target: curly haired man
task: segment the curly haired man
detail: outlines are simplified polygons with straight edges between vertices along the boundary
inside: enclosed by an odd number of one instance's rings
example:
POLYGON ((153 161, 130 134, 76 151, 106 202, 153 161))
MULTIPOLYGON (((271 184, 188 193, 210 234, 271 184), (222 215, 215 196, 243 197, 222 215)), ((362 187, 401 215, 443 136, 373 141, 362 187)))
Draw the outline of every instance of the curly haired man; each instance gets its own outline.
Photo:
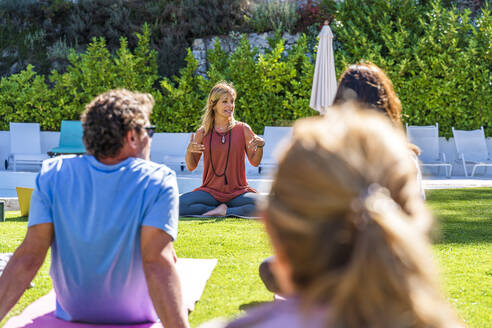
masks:
POLYGON ((109 91, 96 97, 85 109, 82 115, 84 134, 83 138, 88 155, 59 157, 45 161, 36 179, 36 188, 32 195, 27 235, 14 254, 0 279, 0 321, 18 300, 44 261, 48 249, 51 245, 51 273, 57 301, 55 315, 62 320, 93 323, 128 324, 161 320, 166 327, 187 327, 187 313, 183 305, 179 279, 175 267, 176 257, 172 243, 177 234, 179 200, 175 173, 167 167, 148 161, 154 128, 149 121, 154 101, 151 95, 121 89, 109 91))

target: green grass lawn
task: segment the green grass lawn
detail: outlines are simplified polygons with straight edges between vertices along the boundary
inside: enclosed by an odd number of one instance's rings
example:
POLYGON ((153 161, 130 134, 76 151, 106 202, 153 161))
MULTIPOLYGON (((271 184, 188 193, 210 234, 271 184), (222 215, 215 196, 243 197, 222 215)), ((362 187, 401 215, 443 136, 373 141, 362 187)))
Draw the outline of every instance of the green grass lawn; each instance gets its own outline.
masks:
POLYGON ((478 188, 476 189, 436 190, 428 192, 429 203, 440 224, 441 236, 434 244, 435 254, 440 267, 444 291, 460 315, 469 327, 491 327, 492 319, 492 188, 478 188))
MULTIPOLYGON (((440 223, 441 234, 435 242, 434 252, 441 269, 444 290, 450 301, 469 327, 489 327, 492 320, 492 189, 482 188, 480 189, 436 190, 428 192, 428 202, 440 223)), ((179 257, 208 258, 218 258, 218 263, 195 310, 190 316, 191 325, 195 326, 216 317, 228 317, 236 315, 249 306, 272 300, 272 295, 264 289, 257 273, 259 263, 272 253, 260 222, 240 219, 182 219, 180 222, 178 240, 175 245, 179 257)), ((20 218, 18 212, 8 212, 6 223, 0 223, 0 252, 12 252, 19 245, 26 231, 26 218, 20 218)), ((20 302, 14 307, 9 316, 17 314, 28 304, 48 292, 52 284, 48 277, 49 257, 34 280, 35 287, 26 291, 20 302)))

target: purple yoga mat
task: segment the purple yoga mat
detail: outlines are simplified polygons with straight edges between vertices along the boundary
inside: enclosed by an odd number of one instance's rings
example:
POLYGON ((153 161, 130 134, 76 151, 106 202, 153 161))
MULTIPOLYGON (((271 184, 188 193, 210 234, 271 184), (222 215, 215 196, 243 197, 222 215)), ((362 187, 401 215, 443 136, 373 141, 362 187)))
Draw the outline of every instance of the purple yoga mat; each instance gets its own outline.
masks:
POLYGON ((11 318, 3 328, 99 328, 97 327, 106 328, 164 328, 160 323, 150 323, 131 325, 103 325, 69 322, 59 319, 54 316, 55 304, 55 294, 52 289, 48 294, 40 298, 31 304, 23 311, 21 315, 11 318))
MULTIPOLYGON (((43 296, 25 308, 20 315, 10 318, 3 328, 102 328, 163 328, 162 324, 158 323, 150 323, 130 325, 112 325, 92 324, 69 322, 56 318, 54 314, 56 303, 56 296, 52 289, 47 295, 43 296)), ((192 259, 180 258, 177 262, 177 270, 181 280, 183 296, 183 301, 189 310, 193 310, 195 302, 199 300, 204 289, 207 281, 217 263, 217 259, 192 259)))

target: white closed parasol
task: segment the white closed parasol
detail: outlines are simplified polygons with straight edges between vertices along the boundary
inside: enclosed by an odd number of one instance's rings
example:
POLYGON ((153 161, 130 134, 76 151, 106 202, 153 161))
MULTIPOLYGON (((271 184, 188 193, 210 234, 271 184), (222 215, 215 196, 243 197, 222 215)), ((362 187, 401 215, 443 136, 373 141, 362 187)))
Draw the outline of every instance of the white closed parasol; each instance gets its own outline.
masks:
POLYGON ((332 43, 333 35, 331 30, 326 21, 319 35, 319 39, 318 50, 316 60, 315 72, 314 72, 312 88, 310 103, 310 107, 324 115, 327 108, 332 105, 337 89, 337 85, 333 49, 332 43))

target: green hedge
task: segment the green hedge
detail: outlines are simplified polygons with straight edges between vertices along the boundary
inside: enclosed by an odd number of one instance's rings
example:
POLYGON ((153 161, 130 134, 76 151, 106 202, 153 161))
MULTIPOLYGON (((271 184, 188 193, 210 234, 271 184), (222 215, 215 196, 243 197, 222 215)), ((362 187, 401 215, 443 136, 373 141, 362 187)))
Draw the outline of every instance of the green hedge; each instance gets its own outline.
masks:
POLYGON ((68 58, 70 63, 65 73, 61 74, 56 71, 52 71, 46 84, 46 77, 36 74, 31 66, 21 72, 0 80, 0 130, 9 130, 9 122, 40 122, 42 130, 59 130, 61 120, 78 120, 85 105, 97 95, 107 90, 120 87, 153 93, 157 101, 161 101, 161 95, 153 86, 157 79, 156 51, 149 51, 150 32, 148 26, 143 26, 143 34, 137 34, 138 44, 134 51, 128 50, 126 38, 120 38, 120 49, 112 56, 106 46, 105 40, 94 38, 85 53, 79 54, 72 50, 68 58))
POLYGON ((240 45, 233 54, 227 56, 217 40, 215 49, 209 53, 210 67, 207 78, 195 74, 197 63, 189 49, 186 59, 187 65, 180 72, 179 77, 158 79, 156 59, 156 52, 149 50, 150 34, 148 26, 144 26, 142 34, 137 34, 138 46, 131 52, 124 37, 120 39, 120 47, 113 56, 109 51, 103 38, 96 38, 90 43, 86 52, 79 54, 72 51, 69 56, 69 65, 65 73, 52 72, 49 76, 49 83, 45 83, 45 77, 36 74, 30 65, 25 71, 0 80, 0 130, 8 130, 8 122, 40 122, 43 130, 58 130, 62 119, 78 120, 85 105, 95 96, 107 90, 120 87, 152 93, 156 101, 152 119, 160 132, 187 132, 196 130, 199 126, 201 113, 210 89, 216 82, 224 79, 233 82, 238 92, 236 117, 249 123, 256 132, 262 133, 264 125, 285 125, 300 117, 316 114, 308 105, 313 69, 311 61, 304 55, 307 51, 306 36, 302 37, 295 48, 284 55, 284 40, 272 40, 275 49, 264 55, 260 55, 256 49, 252 49, 246 37, 242 38, 240 45))
POLYGON ((210 66, 206 77, 195 75, 197 63, 189 49, 186 59, 188 65, 180 71, 180 76, 171 80, 166 78, 161 81, 161 86, 163 91, 162 102, 156 105, 153 120, 157 126, 159 131, 173 132, 194 131, 199 127, 200 119, 209 91, 216 82, 223 80, 232 81, 237 91, 237 98, 235 116, 238 120, 246 122, 258 133, 263 133, 264 126, 290 124, 293 120, 318 113, 308 107, 314 67, 310 60, 305 54, 307 50, 306 36, 302 36, 295 47, 284 55, 284 40, 271 40, 274 45, 273 50, 265 54, 259 54, 256 48, 251 49, 248 39, 243 36, 238 47, 235 52, 229 55, 220 47, 220 42, 216 41, 215 48, 207 53, 210 66))
MULTIPOLYGON (((188 49, 186 65, 177 76, 161 79, 158 74, 156 52, 151 50, 150 28, 144 25, 142 34, 136 34, 137 46, 131 51, 125 38, 121 38, 119 49, 111 55, 103 38, 94 39, 85 52, 78 54, 72 51, 69 56, 69 65, 65 73, 54 71, 47 77, 35 73, 32 67, 0 80, 0 130, 7 130, 9 121, 37 121, 46 130, 58 130, 61 119, 77 119, 85 104, 96 95, 111 88, 123 87, 152 93, 157 101, 152 119, 159 131, 174 132, 189 132, 197 129, 203 107, 210 88, 219 80, 230 80, 238 90, 236 117, 250 124, 256 133, 262 133, 265 125, 285 125, 298 118, 318 114, 308 107, 314 66, 307 36, 302 35, 294 49, 284 52, 284 41, 278 37, 269 41, 273 49, 262 55, 249 44, 244 36, 233 54, 226 54, 218 41, 208 55, 210 66, 205 77, 195 74, 197 63, 188 49)), ((439 2, 430 2, 426 5, 416 6, 413 0, 347 0, 337 5, 336 17, 332 25, 335 36, 335 57, 338 76, 348 64, 363 60, 369 60, 385 69, 392 80, 403 105, 403 120, 411 124, 426 125, 439 122, 441 134, 447 137, 451 136, 451 125, 464 130, 485 126, 487 136, 492 136, 492 58, 490 42, 492 38, 492 21, 490 9, 486 7, 472 21, 468 12, 461 13, 454 9, 447 9, 439 2)))
POLYGON ((492 18, 490 9, 485 6, 473 22, 470 18, 470 11, 459 12, 455 9, 447 9, 438 1, 431 1, 428 5, 416 6, 414 1, 399 0, 390 2, 385 0, 347 0, 338 7, 336 21, 333 25, 337 48, 335 53, 336 65, 340 73, 348 64, 363 60, 369 60, 386 70, 394 85, 403 107, 403 120, 414 125, 431 125, 439 122, 441 136, 452 137, 451 126, 461 129, 476 129, 484 125, 488 136, 492 136, 492 52, 491 48, 492 32, 492 18))
POLYGON ((159 52, 157 60, 160 75, 170 76, 177 73, 179 68, 184 66, 185 48, 191 46, 192 39, 217 34, 226 34, 231 30, 244 31, 248 28, 244 19, 249 7, 247 0, 158 0, 136 1, 114 0, 0 0, 0 56, 7 50, 5 58, 0 58, 0 75, 18 72, 29 64, 35 65, 37 73, 48 74, 52 68, 63 70, 66 66, 67 49, 71 47, 83 52, 94 37, 105 37, 109 51, 113 53, 119 46, 119 38, 124 35, 132 47, 136 46, 137 40, 134 36, 134 32, 141 32, 141 26, 145 23, 149 24, 153 37, 151 43, 153 49, 159 52), (12 63, 17 63, 13 70, 12 63))

